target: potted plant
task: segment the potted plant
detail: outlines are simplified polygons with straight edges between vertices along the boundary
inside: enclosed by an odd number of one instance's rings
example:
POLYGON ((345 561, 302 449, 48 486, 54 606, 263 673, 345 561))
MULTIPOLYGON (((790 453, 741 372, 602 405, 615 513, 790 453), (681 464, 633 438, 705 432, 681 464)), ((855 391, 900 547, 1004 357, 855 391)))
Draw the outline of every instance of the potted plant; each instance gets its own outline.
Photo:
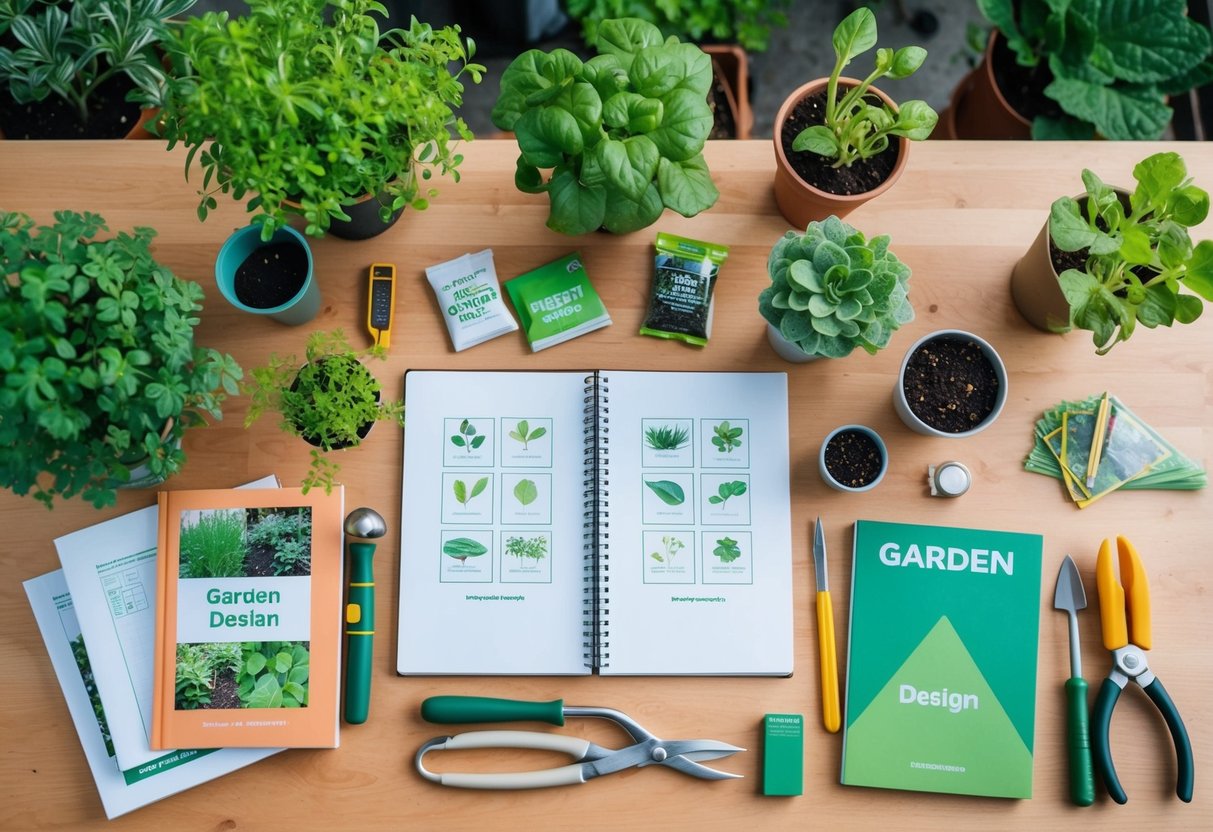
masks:
POLYGON ((148 227, 97 240, 106 227, 103 217, 59 210, 52 225, 38 226, 25 214, 0 211, 0 440, 0 484, 21 496, 30 492, 50 508, 55 497, 69 498, 79 494, 98 508, 116 503, 116 488, 152 485, 179 470, 186 460, 180 445, 185 429, 205 423, 204 413, 218 420, 225 393, 234 395, 242 372, 232 357, 194 345, 193 331, 203 295, 199 285, 179 278, 152 257, 150 243, 156 233, 148 227))
POLYGON ((381 401, 381 385, 362 362, 365 357, 386 358, 386 351, 379 346, 358 352, 352 350, 341 329, 330 332, 316 331, 309 336, 303 362, 293 356, 272 355, 267 366, 251 370, 243 391, 252 396, 244 426, 249 427, 267 410, 281 414, 281 430, 300 437, 317 448, 311 452, 311 464, 302 484, 304 492, 315 486, 330 491, 340 467, 325 456, 328 452, 356 446, 364 439, 377 421, 391 421, 403 426, 404 406, 402 401, 381 401))
POLYGON ((262 229, 254 224, 238 230, 225 242, 216 260, 215 271, 217 285, 224 298, 237 308, 253 314, 264 315, 288 325, 304 324, 314 318, 321 306, 321 294, 318 281, 314 279, 312 255, 305 237, 289 225, 277 229, 268 241, 262 241, 262 229))
POLYGON ((863 81, 840 76, 852 59, 876 46, 877 34, 875 17, 867 7, 861 7, 840 21, 831 38, 837 61, 829 78, 817 79, 795 90, 783 103, 774 122, 774 145, 776 158, 775 197, 781 213, 796 228, 831 214, 841 216, 891 188, 904 169, 909 155, 909 141, 928 138, 936 123, 938 114, 921 100, 906 101, 899 106, 871 84, 883 77, 898 79, 912 75, 926 59, 927 51, 917 46, 877 50, 874 70, 863 81))
POLYGON ((219 192, 245 199, 267 241, 294 213, 304 216, 307 235, 321 236, 330 228, 340 236, 360 238, 386 230, 407 205, 422 211, 437 192, 430 184, 435 174, 458 177, 459 156, 453 134, 470 141, 473 135, 451 109, 461 105, 465 75, 478 83, 484 67, 470 62, 475 47, 461 38, 458 27, 434 28, 413 18, 409 28, 379 32, 376 0, 250 0, 248 16, 230 21, 226 13, 211 13, 192 19, 179 31, 176 44, 183 62, 182 73, 168 83, 159 131, 172 149, 178 142, 187 146, 186 175, 197 161, 203 172, 198 213, 204 221, 219 192), (368 221, 343 228, 353 218, 368 221))
POLYGON ((995 421, 1005 405, 1008 387, 1006 368, 1000 356, 988 342, 969 332, 948 329, 933 332, 919 339, 907 352, 902 362, 894 392, 895 410, 904 423, 917 433, 932 436, 954 438, 970 436, 986 428, 995 421))
POLYGON ((1053 203, 1048 221, 1029 250, 1012 271, 1012 297, 1025 318, 1038 328, 1062 333, 1074 327, 1091 331, 1097 354, 1105 354, 1133 334, 1138 324, 1151 328, 1194 321, 1203 311, 1203 299, 1213 301, 1213 241, 1205 240, 1193 246, 1188 229, 1204 221, 1209 211, 1209 193, 1193 185, 1182 158, 1172 151, 1152 155, 1136 165, 1132 174, 1138 183, 1131 194, 1105 185, 1090 169, 1082 172, 1086 193, 1077 198, 1061 197, 1053 203))
POLYGON ((657 27, 637 19, 603 20, 598 29, 597 56, 584 62, 567 50, 529 50, 516 58, 503 73, 500 95, 491 114, 496 127, 516 133, 520 151, 515 183, 524 192, 549 194, 551 208, 547 226, 563 234, 580 234, 601 229, 622 235, 654 223, 667 207, 689 218, 712 206, 719 196, 701 152, 713 124, 706 98, 711 81, 710 58, 693 45, 663 39, 657 27))
POLYGON ((997 30, 991 33, 981 65, 960 83, 953 95, 946 132, 965 139, 984 138, 1090 139, 1097 134, 1113 140, 1143 140, 1160 138, 1173 114, 1165 99, 1213 81, 1213 41, 1207 28, 1188 17, 1185 0, 1160 0, 1140 5, 1112 0, 1087 0, 1081 3, 1060 3, 1047 0, 979 0, 980 11, 997 30))
POLYGON ((759 311, 768 323, 768 337, 775 351, 787 361, 807 361, 817 357, 845 357, 859 346, 872 355, 887 345, 894 330, 915 317, 908 298, 908 280, 912 271, 890 251, 888 235, 867 240, 864 235, 835 216, 820 222, 810 222, 804 234, 789 231, 774 245, 767 264, 772 283, 759 295, 759 311))
POLYGON ((888 467, 887 449, 881 437, 873 430, 865 426, 853 424, 839 427, 830 432, 823 441, 819 453, 819 472, 824 482, 836 490, 855 493, 871 490, 883 479, 888 467))
POLYGON ((155 114, 165 80, 160 46, 170 38, 168 20, 191 8, 195 0, 77 0, 71 4, 52 0, 6 0, 0 3, 0 116, 9 139, 75 139, 150 138, 143 125, 155 114))

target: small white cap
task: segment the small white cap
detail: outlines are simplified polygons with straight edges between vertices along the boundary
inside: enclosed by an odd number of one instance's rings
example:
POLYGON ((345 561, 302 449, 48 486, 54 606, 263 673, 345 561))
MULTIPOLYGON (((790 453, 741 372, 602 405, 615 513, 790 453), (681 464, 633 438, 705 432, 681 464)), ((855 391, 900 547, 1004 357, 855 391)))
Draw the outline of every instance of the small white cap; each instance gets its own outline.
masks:
POLYGON ((969 470, 964 464, 954 461, 949 461, 936 466, 928 466, 928 476, 931 496, 956 497, 963 495, 971 487, 971 474, 969 470))

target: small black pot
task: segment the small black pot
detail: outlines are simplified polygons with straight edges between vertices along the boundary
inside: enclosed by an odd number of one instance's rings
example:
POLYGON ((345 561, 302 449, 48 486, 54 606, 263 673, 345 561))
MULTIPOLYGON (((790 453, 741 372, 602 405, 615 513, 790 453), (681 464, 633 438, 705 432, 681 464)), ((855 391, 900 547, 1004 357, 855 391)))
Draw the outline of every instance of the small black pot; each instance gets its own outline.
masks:
MULTIPOLYGON (((380 200, 368 195, 355 204, 343 207, 344 212, 352 218, 348 222, 335 219, 330 223, 329 232, 335 236, 345 239, 358 240, 371 238, 384 232, 397 222, 403 212, 403 208, 394 212, 388 222, 383 222, 379 214, 381 206, 380 200)), ((381 197, 387 199, 386 194, 381 197)))

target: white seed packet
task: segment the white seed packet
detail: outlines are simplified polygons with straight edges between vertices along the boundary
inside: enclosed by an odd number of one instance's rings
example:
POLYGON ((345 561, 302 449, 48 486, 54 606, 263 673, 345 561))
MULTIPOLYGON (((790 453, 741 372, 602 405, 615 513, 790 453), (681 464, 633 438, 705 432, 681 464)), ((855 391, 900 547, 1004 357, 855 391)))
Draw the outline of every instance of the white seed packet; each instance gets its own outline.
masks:
POLYGON ((436 294, 444 315, 454 350, 458 352, 504 334, 518 329, 518 325, 504 304, 490 248, 479 252, 467 254, 427 268, 426 275, 436 294))

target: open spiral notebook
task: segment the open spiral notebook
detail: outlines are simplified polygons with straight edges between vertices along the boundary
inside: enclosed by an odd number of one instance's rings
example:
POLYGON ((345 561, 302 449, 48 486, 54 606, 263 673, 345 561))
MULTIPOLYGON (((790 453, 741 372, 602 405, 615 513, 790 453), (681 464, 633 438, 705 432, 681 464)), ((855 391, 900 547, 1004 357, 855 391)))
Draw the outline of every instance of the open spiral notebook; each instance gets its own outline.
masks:
POLYGON ((790 675, 793 661, 787 381, 783 373, 600 372, 469 372, 409 371, 405 377, 406 410, 397 671, 402 674, 601 674, 790 675))

